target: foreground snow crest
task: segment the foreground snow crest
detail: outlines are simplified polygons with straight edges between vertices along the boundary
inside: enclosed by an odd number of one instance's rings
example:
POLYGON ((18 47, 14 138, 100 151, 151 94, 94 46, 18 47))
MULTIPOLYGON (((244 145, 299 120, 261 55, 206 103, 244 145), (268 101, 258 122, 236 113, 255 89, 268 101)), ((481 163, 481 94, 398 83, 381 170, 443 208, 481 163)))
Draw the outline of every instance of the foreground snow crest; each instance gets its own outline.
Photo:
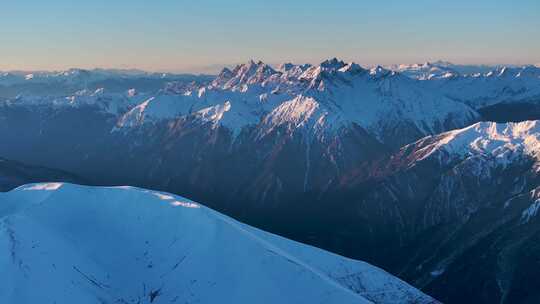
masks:
POLYGON ((363 262, 351 260, 252 228, 184 198, 168 194, 129 187, 86 187, 69 184, 49 183, 22 186, 10 192, 0 194, 0 273, 0 297, 4 303, 210 303, 436 303, 433 299, 380 269, 363 262))

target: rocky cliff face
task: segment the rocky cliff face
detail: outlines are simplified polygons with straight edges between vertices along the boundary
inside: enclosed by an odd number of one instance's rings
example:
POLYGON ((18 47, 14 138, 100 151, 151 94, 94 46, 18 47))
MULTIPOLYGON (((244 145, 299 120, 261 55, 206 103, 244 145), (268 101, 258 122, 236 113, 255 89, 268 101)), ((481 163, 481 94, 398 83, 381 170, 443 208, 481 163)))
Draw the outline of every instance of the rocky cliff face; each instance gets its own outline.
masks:
MULTIPOLYGON (((350 207, 346 212, 356 212, 359 218, 366 218, 366 223, 360 226, 356 233, 365 233, 375 238, 381 235, 388 235, 388 243, 379 246, 388 252, 382 258, 390 268, 440 298, 444 302, 474 301, 479 302, 526 303, 538 299, 538 293, 527 291, 527 280, 534 281, 534 271, 538 271, 539 264, 529 259, 524 265, 520 256, 536 257, 540 256, 537 246, 533 245, 539 234, 537 216, 539 173, 540 132, 538 120, 513 124, 478 123, 467 128, 425 138, 403 148, 396 154, 362 172, 356 172, 342 181, 341 187, 349 189, 350 207)), ((381 259, 380 252, 367 250, 366 255, 371 255, 372 261, 381 259)), ((341 196, 346 191, 337 191, 341 196)))

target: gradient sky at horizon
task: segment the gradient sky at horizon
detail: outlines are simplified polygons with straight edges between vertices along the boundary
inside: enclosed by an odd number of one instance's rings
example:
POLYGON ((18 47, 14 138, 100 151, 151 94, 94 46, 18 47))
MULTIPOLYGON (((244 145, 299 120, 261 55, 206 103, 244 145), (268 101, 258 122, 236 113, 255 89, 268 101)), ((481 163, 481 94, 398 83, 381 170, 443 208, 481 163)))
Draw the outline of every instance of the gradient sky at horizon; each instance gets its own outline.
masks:
POLYGON ((335 57, 365 65, 405 63, 445 60, 457 63, 508 64, 540 64, 540 0, 507 1, 503 0, 425 0, 405 1, 401 0, 373 1, 348 0, 334 1, 303 0, 243 1, 201 0, 197 1, 169 0, 146 1, 140 0, 104 0, 84 1, 62 0, 21 0, 3 2, 0 11, 0 70, 58 70, 74 67, 135 68, 158 71, 211 72, 223 66, 247 61, 251 58, 273 64, 282 62, 317 63, 326 58, 335 57))

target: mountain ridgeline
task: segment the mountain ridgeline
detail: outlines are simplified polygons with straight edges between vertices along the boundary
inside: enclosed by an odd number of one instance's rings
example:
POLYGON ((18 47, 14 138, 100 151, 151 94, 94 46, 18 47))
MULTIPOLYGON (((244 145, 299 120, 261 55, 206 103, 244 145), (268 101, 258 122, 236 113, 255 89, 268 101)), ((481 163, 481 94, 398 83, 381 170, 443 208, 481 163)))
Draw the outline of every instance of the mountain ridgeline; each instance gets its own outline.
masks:
MULTIPOLYGON (((536 217, 540 180, 538 170, 540 102, 540 69, 535 66, 483 68, 472 69, 441 62, 383 68, 364 68, 356 64, 330 59, 318 65, 283 64, 276 68, 253 61, 223 71, 214 78, 192 77, 167 81, 159 88, 140 86, 126 76, 121 90, 105 81, 100 88, 88 86, 88 81, 68 80, 74 92, 49 94, 23 89, 33 77, 16 80, 0 77, 0 90, 19 90, 20 94, 6 94, 0 105, 0 156, 18 161, 71 172, 95 185, 131 185, 176 193, 188 197, 257 227, 348 256, 365 260, 392 272, 445 303, 533 303, 539 300, 540 293, 530 286, 539 270, 539 221, 536 217)), ((57 84, 46 84, 51 91, 57 84)), ((93 79, 91 70, 85 79, 93 79)))

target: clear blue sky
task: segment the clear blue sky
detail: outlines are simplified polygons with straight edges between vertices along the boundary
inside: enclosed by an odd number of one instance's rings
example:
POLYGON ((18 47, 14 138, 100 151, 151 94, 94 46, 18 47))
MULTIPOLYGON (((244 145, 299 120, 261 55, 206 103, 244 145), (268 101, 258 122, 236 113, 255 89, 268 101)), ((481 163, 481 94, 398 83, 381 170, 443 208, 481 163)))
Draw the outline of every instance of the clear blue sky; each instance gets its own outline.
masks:
POLYGON ((365 65, 422 62, 440 59, 461 63, 540 63, 540 0, 389 0, 383 1, 341 0, 271 0, 198 0, 192 1, 174 0, 18 0, 3 2, 0 8, 0 70, 23 69, 52 69, 105 67, 176 71, 205 71, 209 68, 246 61, 251 58, 271 63, 288 61, 314 63, 333 56, 365 65))

